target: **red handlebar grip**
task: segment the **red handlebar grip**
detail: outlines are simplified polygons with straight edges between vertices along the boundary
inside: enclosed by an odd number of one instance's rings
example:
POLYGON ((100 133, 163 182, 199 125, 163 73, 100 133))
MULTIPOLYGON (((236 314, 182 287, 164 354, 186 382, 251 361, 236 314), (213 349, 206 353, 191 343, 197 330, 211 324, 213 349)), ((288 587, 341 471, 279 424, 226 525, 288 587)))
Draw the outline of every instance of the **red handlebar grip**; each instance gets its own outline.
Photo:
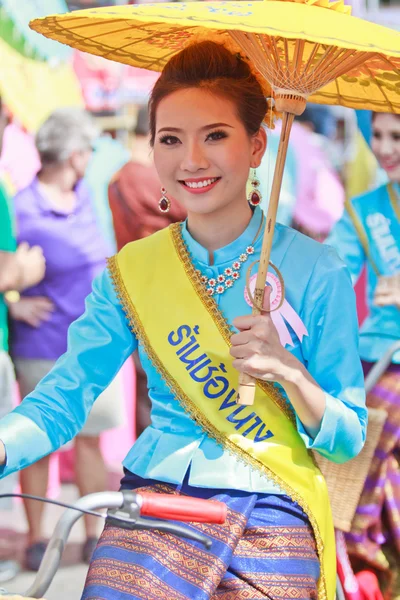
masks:
POLYGON ((142 503, 140 510, 141 516, 147 516, 169 520, 173 520, 189 522, 200 522, 222 524, 226 521, 227 509, 226 505, 221 502, 167 494, 144 493, 139 493, 142 503))

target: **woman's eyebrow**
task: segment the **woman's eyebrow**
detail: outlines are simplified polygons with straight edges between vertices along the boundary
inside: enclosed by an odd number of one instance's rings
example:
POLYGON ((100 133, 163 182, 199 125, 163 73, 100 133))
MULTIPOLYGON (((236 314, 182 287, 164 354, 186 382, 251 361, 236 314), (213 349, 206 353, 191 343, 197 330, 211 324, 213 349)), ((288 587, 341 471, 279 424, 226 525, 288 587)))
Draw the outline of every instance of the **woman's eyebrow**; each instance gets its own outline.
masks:
MULTIPOLYGON (((234 127, 226 123, 220 122, 219 123, 215 123, 202 127, 201 130, 203 131, 216 128, 217 127, 227 127, 232 128, 234 127)), ((172 132, 181 133, 183 130, 179 128, 173 127, 164 127, 160 129, 159 128, 158 133, 160 133, 165 131, 172 132)))

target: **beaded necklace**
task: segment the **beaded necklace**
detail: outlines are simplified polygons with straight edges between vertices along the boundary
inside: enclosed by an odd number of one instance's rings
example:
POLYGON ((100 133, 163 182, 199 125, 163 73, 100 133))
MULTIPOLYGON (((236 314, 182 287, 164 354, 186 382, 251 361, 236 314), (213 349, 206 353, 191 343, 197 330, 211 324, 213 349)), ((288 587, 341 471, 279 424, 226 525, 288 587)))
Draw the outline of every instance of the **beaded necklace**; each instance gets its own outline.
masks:
POLYGON ((209 296, 219 295, 224 293, 226 290, 231 288, 240 277, 240 272, 243 265, 247 260, 249 256, 253 255, 255 251, 254 246, 260 233, 261 232, 264 220, 264 214, 263 211, 260 224, 256 234, 251 244, 246 248, 244 252, 240 254, 239 258, 233 262, 231 266, 226 268, 223 273, 214 278, 209 278, 198 269, 197 272, 201 280, 204 285, 209 296))

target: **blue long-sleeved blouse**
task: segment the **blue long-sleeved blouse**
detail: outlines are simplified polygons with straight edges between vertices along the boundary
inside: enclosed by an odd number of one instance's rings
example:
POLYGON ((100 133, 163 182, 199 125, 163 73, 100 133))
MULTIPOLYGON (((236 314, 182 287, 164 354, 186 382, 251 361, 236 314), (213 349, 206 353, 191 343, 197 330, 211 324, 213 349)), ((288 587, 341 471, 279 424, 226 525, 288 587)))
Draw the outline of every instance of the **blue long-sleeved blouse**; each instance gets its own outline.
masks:
MULTIPOLYGON (((307 432, 298 418, 297 426, 305 445, 338 462, 350 459, 359 452, 364 442, 367 417, 362 372, 358 355, 357 325, 354 294, 347 269, 334 252, 287 227, 278 224, 274 238, 271 261, 282 271, 286 287, 286 298, 301 317, 309 332, 300 343, 292 330, 293 346, 287 347, 307 368, 326 393, 326 409, 319 431, 307 432)), ((2 471, 3 476, 27 466, 67 442, 81 429, 96 398, 112 379, 138 345, 115 293, 109 273, 106 271, 95 280, 92 293, 87 297, 85 314, 70 327, 67 352, 59 360, 52 371, 16 409, 0 421, 0 439, 6 444, 7 463, 2 471)), ((152 365, 139 344, 139 354, 148 378, 149 392, 152 402, 151 424, 129 450, 123 466, 140 476, 175 483, 181 483, 190 465, 190 483, 195 486, 235 488, 250 491, 281 493, 272 482, 226 452, 186 414, 152 365)), ((261 221, 261 209, 256 209, 247 229, 232 243, 216 251, 211 266, 207 251, 191 237, 186 225, 182 224, 182 233, 196 267, 209 277, 215 277, 229 267, 254 239, 261 221)), ((251 310, 244 297, 245 277, 244 271, 232 287, 216 298, 220 308, 230 323, 238 315, 248 314, 251 310)), ((261 234, 255 244, 254 260, 258 259, 261 249, 261 234)), ((168 290, 175 302, 179 302, 179 292, 168 290)), ((152 257, 143 257, 150 269, 152 257)))

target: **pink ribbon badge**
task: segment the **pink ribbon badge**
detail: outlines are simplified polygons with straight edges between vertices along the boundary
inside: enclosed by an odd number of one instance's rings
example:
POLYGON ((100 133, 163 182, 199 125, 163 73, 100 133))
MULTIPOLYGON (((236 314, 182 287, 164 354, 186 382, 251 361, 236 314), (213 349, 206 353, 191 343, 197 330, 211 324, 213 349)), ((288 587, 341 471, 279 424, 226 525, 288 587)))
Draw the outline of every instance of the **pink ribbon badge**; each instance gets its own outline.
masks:
MULTIPOLYGON (((277 330, 282 346, 294 346, 293 340, 286 323, 287 322, 291 327, 301 343, 304 336, 308 336, 308 332, 303 322, 299 316, 289 303, 284 299, 281 307, 277 309, 282 299, 282 287, 278 277, 274 274, 268 271, 267 280, 267 285, 271 286, 270 301, 270 314, 273 322, 277 330)), ((257 276, 255 273, 249 280, 250 293, 254 294, 257 276)), ((252 307, 252 304, 246 288, 244 294, 246 302, 252 307)))

